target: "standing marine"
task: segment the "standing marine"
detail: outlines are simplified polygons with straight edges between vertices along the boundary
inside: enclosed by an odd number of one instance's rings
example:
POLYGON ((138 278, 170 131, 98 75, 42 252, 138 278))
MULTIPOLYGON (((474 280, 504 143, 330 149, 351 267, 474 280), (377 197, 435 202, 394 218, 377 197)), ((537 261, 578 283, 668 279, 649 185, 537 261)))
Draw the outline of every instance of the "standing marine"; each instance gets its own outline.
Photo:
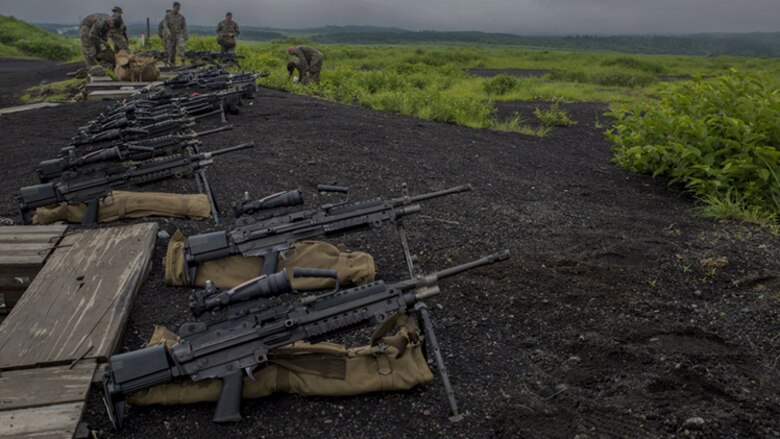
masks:
POLYGON ((217 36, 217 41, 221 48, 221 53, 235 53, 236 45, 236 41, 235 37, 240 34, 239 26, 233 19, 231 12, 227 12, 224 20, 219 23, 216 30, 217 36))
POLYGON ((98 65, 97 56, 103 46, 110 51, 112 50, 108 42, 108 34, 113 31, 117 31, 121 28, 122 22, 121 18, 112 17, 107 14, 99 13, 86 16, 80 23, 80 35, 83 54, 85 59, 85 63, 88 69, 94 66, 98 65))
POLYGON ((167 38, 168 43, 166 48, 168 52, 169 57, 168 61, 169 65, 175 65, 176 61, 176 55, 178 54, 180 59, 184 60, 185 44, 188 37, 186 22, 184 16, 180 14, 181 5, 177 0, 173 5, 171 12, 167 14, 164 19, 164 26, 168 33, 167 38))
POLYGON ((288 54, 296 57, 296 59, 288 63, 287 67, 289 75, 292 76, 293 70, 298 69, 300 77, 300 82, 304 84, 312 82, 317 84, 324 58, 322 53, 316 49, 302 45, 288 48, 288 54))
MULTIPOLYGON (((158 25, 157 34, 160 39, 162 45, 163 45, 165 56, 166 62, 169 58, 168 39, 168 32, 165 26, 165 18, 160 21, 158 25)), ((170 8, 165 11, 165 17, 171 12, 170 8)))
POLYGON ((122 22, 120 28, 112 31, 109 35, 114 44, 115 51, 124 50, 129 50, 129 40, 127 34, 127 28, 122 17, 123 12, 122 7, 116 6, 112 8, 113 16, 112 18, 119 18, 122 22))

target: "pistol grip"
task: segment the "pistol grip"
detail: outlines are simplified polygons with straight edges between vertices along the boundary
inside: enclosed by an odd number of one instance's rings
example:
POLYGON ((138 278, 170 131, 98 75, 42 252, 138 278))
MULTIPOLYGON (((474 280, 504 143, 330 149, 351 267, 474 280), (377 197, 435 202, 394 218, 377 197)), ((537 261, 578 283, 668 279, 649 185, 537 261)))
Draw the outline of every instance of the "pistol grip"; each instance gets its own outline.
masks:
POLYGON ((279 254, 278 252, 272 252, 268 254, 263 256, 263 265, 260 275, 271 275, 277 271, 278 260, 279 254))
POLYGON ((219 398, 214 416, 213 421, 217 423, 236 422, 241 421, 240 409, 243 386, 243 373, 241 369, 222 378, 222 389, 219 398))
POLYGON ((82 224, 87 225, 96 224, 98 221, 98 213, 100 200, 101 199, 97 198, 87 202, 82 224))

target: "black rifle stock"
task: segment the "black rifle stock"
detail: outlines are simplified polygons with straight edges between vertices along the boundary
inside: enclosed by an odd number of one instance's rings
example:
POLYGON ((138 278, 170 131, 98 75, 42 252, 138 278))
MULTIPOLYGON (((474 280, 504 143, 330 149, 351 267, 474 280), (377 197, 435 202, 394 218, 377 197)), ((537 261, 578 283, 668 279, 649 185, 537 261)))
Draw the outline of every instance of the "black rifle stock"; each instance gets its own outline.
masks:
POLYGON ((84 178, 36 185, 21 188, 17 200, 24 223, 28 222, 30 212, 36 208, 65 202, 72 203, 85 203, 87 207, 83 221, 84 225, 97 223, 98 206, 100 201, 111 193, 113 189, 130 185, 139 186, 166 179, 188 176, 213 163, 213 157, 254 146, 252 142, 213 151, 194 154, 176 154, 171 156, 132 163, 128 165, 119 165, 107 168, 108 172, 101 173, 84 178))
POLYGON ((270 274, 276 271, 279 254, 293 247, 296 241, 324 237, 338 236, 349 232, 368 229, 419 212, 421 207, 417 202, 452 194, 471 190, 471 185, 464 185, 412 197, 404 197, 387 200, 379 198, 356 202, 323 205, 318 209, 304 210, 260 220, 254 220, 245 217, 239 226, 230 231, 219 231, 189 237, 185 246, 185 271, 188 283, 194 283, 198 265, 205 262, 233 255, 254 256, 264 257, 264 262, 261 274, 270 274))
POLYGON ((133 351, 112 356, 102 379, 107 410, 114 425, 121 428, 125 413, 125 398, 130 394, 184 377, 197 381, 208 379, 221 379, 223 384, 214 416, 215 423, 241 421, 240 408, 244 375, 252 377, 256 368, 267 365, 269 351, 300 341, 315 341, 362 326, 384 323, 394 315, 415 312, 417 304, 440 293, 438 281, 471 269, 509 259, 509 251, 505 250, 471 262, 434 273, 391 284, 379 281, 353 288, 304 298, 292 304, 247 311, 220 322, 209 325, 199 322, 182 325, 180 332, 181 339, 168 351, 164 345, 133 351))

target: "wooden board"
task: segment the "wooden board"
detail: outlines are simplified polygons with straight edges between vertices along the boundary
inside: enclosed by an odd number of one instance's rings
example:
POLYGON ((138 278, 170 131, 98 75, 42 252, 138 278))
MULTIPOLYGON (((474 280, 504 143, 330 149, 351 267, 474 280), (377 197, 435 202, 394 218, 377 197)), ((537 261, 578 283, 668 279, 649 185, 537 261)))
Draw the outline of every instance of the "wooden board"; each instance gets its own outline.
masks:
POLYGON ((0 115, 7 114, 15 113, 25 111, 39 109, 44 108, 55 107, 60 105, 59 103, 45 102, 30 104, 18 106, 4 108, 0 109, 0 115))
POLYGON ((12 410, 81 401, 85 400, 96 369, 96 363, 94 359, 80 361, 72 367, 68 366, 29 369, 13 371, 4 371, 0 377, 0 411, 12 410))
POLYGON ((49 250, 54 248, 60 240, 68 225, 56 225, 52 226, 0 226, 0 268, 3 273, 13 272, 8 267, 23 267, 35 264, 42 265, 49 254, 49 250))
POLYGON ((148 273, 157 231, 157 223, 144 223, 136 225, 88 230, 66 236, 28 288, 19 302, 0 326, 0 369, 19 369, 40 366, 66 364, 79 358, 94 358, 105 360, 114 351, 124 328, 132 299, 148 273))
POLYGON ((137 92, 134 90, 98 90, 90 92, 87 96, 87 100, 102 100, 119 99, 132 96, 137 92))
POLYGON ((0 411, 0 438, 72 439, 77 427, 84 408, 85 402, 81 401, 33 408, 4 411, 0 411))
POLYGON ((135 89, 145 87, 151 83, 149 82, 138 82, 116 81, 112 81, 108 82, 96 82, 90 83, 85 86, 88 91, 95 90, 104 90, 119 89, 123 87, 131 87, 135 89))

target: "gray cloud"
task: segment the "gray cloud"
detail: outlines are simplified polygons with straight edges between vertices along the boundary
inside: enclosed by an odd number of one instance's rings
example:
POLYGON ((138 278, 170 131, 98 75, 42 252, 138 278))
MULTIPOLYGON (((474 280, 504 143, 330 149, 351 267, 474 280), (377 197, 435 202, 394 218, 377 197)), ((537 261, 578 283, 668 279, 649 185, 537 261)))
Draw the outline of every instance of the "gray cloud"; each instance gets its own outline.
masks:
MULTIPOLYGON (((219 21, 227 10, 231 10, 239 23, 266 27, 299 28, 326 25, 359 25, 394 26, 417 30, 475 30, 524 34, 619 34, 780 31, 780 8, 777 0, 485 0, 389 0, 225 0, 217 2, 206 0, 181 0, 182 12, 192 24, 212 25, 219 21)), ((142 22, 148 15, 154 21, 159 19, 172 2, 161 0, 102 1, 98 0, 0 0, 0 13, 35 22, 75 23, 83 16, 99 11, 109 12, 114 3, 123 6, 128 22, 142 22)))

